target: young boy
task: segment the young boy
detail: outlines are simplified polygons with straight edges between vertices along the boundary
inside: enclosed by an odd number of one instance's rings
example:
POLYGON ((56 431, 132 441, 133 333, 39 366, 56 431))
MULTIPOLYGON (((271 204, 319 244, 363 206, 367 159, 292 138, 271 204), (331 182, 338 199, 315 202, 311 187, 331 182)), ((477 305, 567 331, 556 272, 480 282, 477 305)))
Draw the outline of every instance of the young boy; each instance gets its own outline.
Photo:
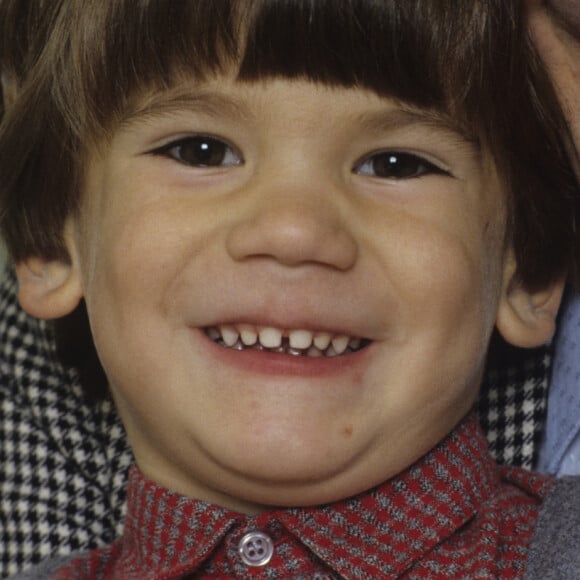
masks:
POLYGON ((47 44, 6 116, 0 137, 0 173, 3 235, 17 264, 21 304, 32 315, 53 320, 68 315, 84 300, 94 341, 135 454, 124 537, 109 548, 45 566, 31 574, 61 577, 334 577, 357 578, 432 577, 522 577, 541 505, 554 486, 550 479, 494 466, 471 410, 477 395, 487 347, 494 328, 516 346, 537 346, 550 339, 566 273, 575 269, 575 183, 559 137, 564 126, 553 94, 528 45, 519 3, 342 2, 158 2, 89 1, 63 4, 47 44))

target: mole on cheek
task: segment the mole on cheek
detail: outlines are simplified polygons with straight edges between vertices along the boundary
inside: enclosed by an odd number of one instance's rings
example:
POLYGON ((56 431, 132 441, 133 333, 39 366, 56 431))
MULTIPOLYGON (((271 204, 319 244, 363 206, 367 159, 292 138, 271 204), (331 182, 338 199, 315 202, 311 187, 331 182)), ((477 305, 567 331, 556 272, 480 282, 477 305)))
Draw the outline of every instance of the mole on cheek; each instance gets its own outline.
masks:
POLYGON ((347 426, 343 428, 342 433, 346 439, 352 437, 353 431, 353 426, 351 425, 347 425, 347 426))

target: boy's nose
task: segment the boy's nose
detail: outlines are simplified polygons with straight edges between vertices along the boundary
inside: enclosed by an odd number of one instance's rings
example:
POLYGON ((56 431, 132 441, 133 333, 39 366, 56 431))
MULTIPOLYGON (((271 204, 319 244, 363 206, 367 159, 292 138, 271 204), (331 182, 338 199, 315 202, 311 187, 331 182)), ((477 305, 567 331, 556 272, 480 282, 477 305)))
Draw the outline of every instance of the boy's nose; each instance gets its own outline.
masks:
POLYGON ((244 208, 241 217, 230 230, 227 240, 227 250, 233 259, 241 261, 256 257, 268 257, 286 266, 294 267, 306 264, 317 264, 340 270, 348 270, 356 263, 358 249, 356 240, 345 219, 345 208, 340 208, 338 203, 331 200, 333 192, 321 193, 313 191, 312 186, 302 189, 295 185, 291 191, 286 188, 278 188, 273 184, 267 191, 253 191, 249 202, 244 208))

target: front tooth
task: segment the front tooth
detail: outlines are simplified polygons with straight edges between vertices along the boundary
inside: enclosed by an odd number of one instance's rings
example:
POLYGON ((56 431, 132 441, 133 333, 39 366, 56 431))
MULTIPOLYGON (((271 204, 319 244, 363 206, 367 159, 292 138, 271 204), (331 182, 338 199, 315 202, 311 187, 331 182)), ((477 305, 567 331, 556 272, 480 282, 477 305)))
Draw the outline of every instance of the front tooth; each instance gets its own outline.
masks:
POLYGON ((222 339, 224 341, 225 345, 229 347, 233 347, 237 343, 239 338, 239 334, 237 330, 232 326, 224 325, 219 327, 222 339))
POLYGON ((238 328, 240 333, 240 337, 242 342, 245 346, 252 346, 256 344, 258 335, 257 331, 254 326, 246 325, 239 325, 238 328))
POLYGON ((311 346, 313 337, 311 332, 307 330, 293 330, 289 332, 289 343, 291 348, 304 350, 311 346))
POLYGON ((278 348, 281 346, 282 336, 282 331, 278 329, 270 327, 263 327, 259 329, 259 338, 260 342, 264 347, 269 348, 278 348))
POLYGON ((331 334, 322 332, 315 334, 313 341, 315 346, 320 350, 324 351, 329 345, 331 341, 331 334))
POLYGON ((350 338, 344 335, 339 335, 334 337, 332 341, 332 346, 335 352, 340 355, 340 354, 344 353, 348 346, 350 338))
POLYGON ((353 350, 358 350, 361 344, 361 339, 359 338, 351 338, 349 342, 349 347, 353 350))

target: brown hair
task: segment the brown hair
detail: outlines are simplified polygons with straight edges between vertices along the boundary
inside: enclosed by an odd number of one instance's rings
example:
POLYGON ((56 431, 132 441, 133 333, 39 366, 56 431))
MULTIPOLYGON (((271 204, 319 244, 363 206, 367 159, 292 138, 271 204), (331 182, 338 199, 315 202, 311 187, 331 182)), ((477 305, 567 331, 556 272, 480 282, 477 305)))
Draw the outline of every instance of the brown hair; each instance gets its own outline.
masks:
MULTIPOLYGON (((247 81, 272 77, 303 78, 335 86, 360 87, 445 115, 486 144, 509 188, 510 236, 515 249, 521 283, 538 288, 567 272, 576 276, 579 245, 575 219, 580 210, 577 187, 562 141, 566 128, 555 94, 528 38, 523 0, 339 0, 98 0, 68 1, 42 0, 53 7, 54 22, 39 32, 22 70, 15 70, 21 79, 18 100, 8 109, 0 131, 0 226, 8 248, 15 261, 34 255, 67 260, 62 238, 64 219, 78 208, 83 174, 83 161, 90 145, 101 143, 132 106, 133 100, 144 92, 173 85, 183 74, 202 79, 237 66, 239 78, 247 81)), ((12 32, 12 47, 2 47, 3 69, 13 71, 19 38, 12 32)), ((41 13, 24 10, 27 26, 42 19, 41 13)), ((31 5, 24 0, 3 0, 10 5, 31 5)))
POLYGON ((0 58, 2 78, 3 101, 7 100, 12 101, 18 91, 19 86, 42 52, 53 27, 55 18, 58 13, 62 0, 0 0, 0 58))

